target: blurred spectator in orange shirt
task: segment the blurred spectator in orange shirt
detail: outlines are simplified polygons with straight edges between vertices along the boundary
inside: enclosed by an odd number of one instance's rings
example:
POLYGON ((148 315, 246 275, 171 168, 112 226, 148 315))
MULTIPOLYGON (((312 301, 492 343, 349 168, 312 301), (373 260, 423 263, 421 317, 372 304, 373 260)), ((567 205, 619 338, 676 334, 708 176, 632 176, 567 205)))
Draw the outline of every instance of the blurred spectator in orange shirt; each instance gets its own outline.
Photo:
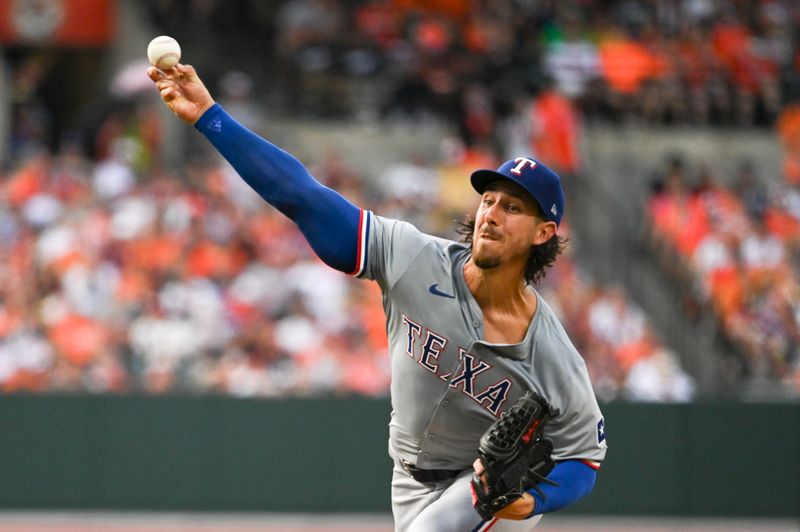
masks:
POLYGON ((580 116, 570 100, 555 89, 554 85, 550 82, 546 81, 542 91, 534 99, 530 108, 530 118, 531 126, 530 143, 531 155, 546 162, 563 176, 576 175, 580 170, 580 148, 579 144, 581 125, 580 116))

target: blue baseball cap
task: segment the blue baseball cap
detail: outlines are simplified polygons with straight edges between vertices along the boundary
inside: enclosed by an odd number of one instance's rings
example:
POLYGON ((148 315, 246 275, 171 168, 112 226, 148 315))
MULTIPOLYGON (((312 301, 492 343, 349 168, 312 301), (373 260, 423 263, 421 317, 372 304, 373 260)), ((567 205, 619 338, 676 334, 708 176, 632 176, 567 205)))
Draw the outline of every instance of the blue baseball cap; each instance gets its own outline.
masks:
POLYGON ((509 180, 519 185, 529 193, 540 207, 547 220, 553 221, 559 226, 563 214, 565 199, 559 176, 543 164, 531 158, 525 157, 518 157, 502 164, 497 170, 481 169, 477 170, 471 174, 471 184, 477 192, 482 194, 490 183, 502 179, 509 180))

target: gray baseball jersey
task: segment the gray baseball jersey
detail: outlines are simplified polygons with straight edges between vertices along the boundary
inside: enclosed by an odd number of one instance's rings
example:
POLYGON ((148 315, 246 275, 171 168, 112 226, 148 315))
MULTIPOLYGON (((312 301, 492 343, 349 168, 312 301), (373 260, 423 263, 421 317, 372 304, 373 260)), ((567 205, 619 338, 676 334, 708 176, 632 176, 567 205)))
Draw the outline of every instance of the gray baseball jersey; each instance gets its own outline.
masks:
POLYGON ((560 413, 546 425, 544 434, 554 443, 553 460, 581 459, 596 468, 605 456, 606 448, 603 419, 592 389, 584 362, 572 344, 553 311, 537 292, 538 306, 524 339, 520 344, 504 345, 483 342, 483 322, 481 309, 469 290, 463 276, 463 268, 470 251, 462 244, 425 234, 406 222, 387 219, 363 210, 356 276, 376 280, 382 289, 390 351, 392 378, 391 390, 390 453, 395 459, 405 460, 423 469, 468 469, 477 457, 477 444, 481 436, 496 418, 528 390, 533 390, 547 399, 560 413))

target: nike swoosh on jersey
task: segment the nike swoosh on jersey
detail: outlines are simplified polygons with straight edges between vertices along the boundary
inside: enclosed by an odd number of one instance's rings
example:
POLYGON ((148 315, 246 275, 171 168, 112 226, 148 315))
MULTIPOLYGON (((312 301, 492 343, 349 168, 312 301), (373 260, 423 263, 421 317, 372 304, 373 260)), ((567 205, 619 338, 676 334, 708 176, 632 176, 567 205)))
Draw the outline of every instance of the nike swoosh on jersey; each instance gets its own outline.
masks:
POLYGON ((429 287, 429 292, 434 295, 442 297, 450 298, 455 299, 455 296, 446 293, 441 291, 437 288, 438 284, 437 282, 429 287))

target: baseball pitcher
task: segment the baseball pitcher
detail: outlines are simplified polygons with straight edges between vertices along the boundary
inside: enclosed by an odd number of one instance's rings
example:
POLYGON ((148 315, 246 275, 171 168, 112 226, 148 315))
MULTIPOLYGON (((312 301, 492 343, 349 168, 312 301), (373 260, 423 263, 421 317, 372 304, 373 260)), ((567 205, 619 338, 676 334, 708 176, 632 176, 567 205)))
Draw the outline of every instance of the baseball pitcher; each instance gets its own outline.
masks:
POLYGON ((564 212, 564 197, 559 177, 540 162, 528 157, 518 157, 494 169, 476 170, 470 182, 482 199, 475 215, 462 228, 462 243, 424 234, 412 225, 363 210, 315 180, 296 158, 243 127, 217 105, 191 66, 179 64, 165 72, 152 67, 147 71, 169 108, 182 120, 194 125, 264 199, 294 221, 317 255, 331 267, 359 278, 374 280, 382 289, 390 348, 392 378, 389 452, 394 462, 391 492, 396 530, 417 532, 506 531, 531 530, 543 515, 577 501, 591 491, 606 450, 604 423, 583 362, 554 313, 533 286, 564 248, 557 231, 564 212))

